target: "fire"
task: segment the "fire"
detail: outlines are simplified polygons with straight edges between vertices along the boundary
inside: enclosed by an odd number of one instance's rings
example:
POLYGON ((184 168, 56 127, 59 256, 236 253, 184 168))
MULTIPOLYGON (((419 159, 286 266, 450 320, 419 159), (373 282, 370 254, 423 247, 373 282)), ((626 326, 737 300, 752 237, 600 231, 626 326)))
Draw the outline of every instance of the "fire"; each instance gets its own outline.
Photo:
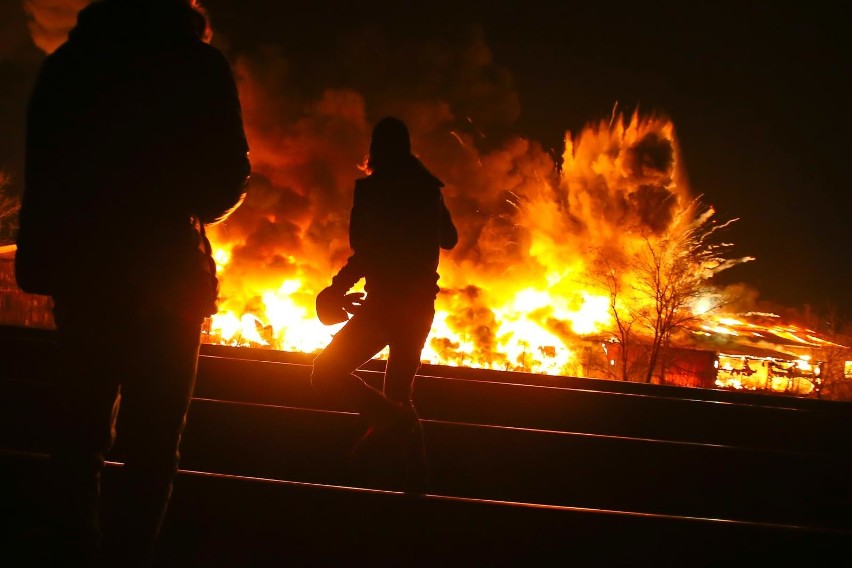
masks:
MULTIPOLYGON (((329 89, 312 101, 288 85, 290 63, 274 49, 237 57, 234 62, 254 168, 248 201, 226 222, 209 229, 221 284, 220 311, 205 323, 205 342, 312 353, 322 349, 341 326, 324 327, 315 316, 314 299, 348 255, 347 224, 352 188, 369 141, 370 116, 395 113, 411 126, 415 151, 446 184, 444 194, 461 232, 461 245, 441 259, 437 314, 422 358, 438 364, 585 376, 588 349, 595 348, 607 367, 616 368, 617 323, 612 309, 641 312, 654 306, 635 292, 642 279, 625 264, 607 262, 618 297, 589 276, 607 259, 640 256, 649 244, 678 238, 702 215, 695 210, 680 160, 674 125, 665 116, 617 114, 565 137, 561 163, 534 141, 516 137, 493 143, 471 117, 456 117, 456 108, 476 108, 481 120, 504 127, 516 118, 516 94, 480 36, 455 47, 462 57, 402 56, 406 63, 426 65, 408 78, 425 77, 428 84, 413 84, 411 92, 391 82, 374 81, 360 70, 351 76, 364 77, 372 100, 351 89, 329 89), (439 76, 448 100, 440 100, 431 85, 439 76)), ((820 382, 821 364, 808 353, 836 346, 797 326, 752 321, 714 312, 718 291, 710 290, 680 307, 696 317, 685 330, 695 338, 710 338, 714 350, 723 343, 783 354, 783 358, 724 352, 715 359, 716 386, 804 393, 820 382)), ((78 10, 91 0, 25 0, 33 42, 48 54, 64 40, 78 10)), ((694 271, 707 275, 730 266, 695 263, 694 271)), ((852 362, 845 360, 844 376, 852 377, 852 362)))
MULTIPOLYGON (((510 120, 517 102, 509 84, 494 81, 500 74, 481 38, 460 47, 467 56, 443 59, 465 63, 461 70, 439 70, 470 83, 454 92, 462 101, 418 98, 395 89, 373 95, 409 123, 416 152, 446 184, 445 197, 460 230, 460 246, 442 258, 435 321, 422 357, 432 363, 563 374, 582 374, 580 344, 587 339, 610 341, 613 324, 611 294, 590 283, 589 275, 598 255, 634 255, 651 234, 655 238, 684 230, 679 224, 690 218, 688 189, 681 171, 673 124, 666 118, 634 113, 629 119, 614 112, 610 120, 587 126, 577 135, 566 134, 561 164, 535 142, 515 136, 482 151, 484 130, 469 117, 454 117, 456 102, 479 108, 482 119, 510 120)), ((269 52, 255 57, 243 56, 234 61, 253 166, 253 182, 247 201, 228 221, 209 229, 220 278, 220 311, 206 322, 205 342, 307 352, 320 351, 340 326, 322 326, 315 316, 314 298, 348 256, 347 225, 353 183, 368 143, 370 127, 365 96, 350 89, 328 89, 312 102, 280 83, 288 64, 269 52)), ((34 32, 52 31, 40 1, 26 1, 34 32)), ((50 52, 71 25, 66 17, 39 45, 50 52)), ((635 276, 626 271, 617 277, 628 288, 635 276)), ((71 14, 89 0, 68 0, 71 14)), ((435 58, 411 57, 411 61, 431 61, 435 58)), ((424 77, 434 76, 435 69, 425 69, 424 77)), ((638 300, 626 296, 620 303, 638 300)))
MULTIPOLYGON (((799 326, 770 321, 778 317, 773 314, 760 314, 756 316, 769 322, 746 321, 721 314, 707 316, 700 324, 700 328, 721 335, 747 338, 757 345, 772 345, 775 349, 782 350, 790 356, 801 362, 799 366, 804 368, 812 358, 808 350, 842 346, 815 335, 812 331, 799 326)), ((755 317, 754 313, 748 316, 755 317)))
MULTIPOLYGON (((422 358, 430 363, 560 374, 578 372, 577 342, 585 338, 609 334, 612 324, 609 294, 588 284, 588 272, 597 250, 618 249, 628 253, 640 245, 640 234, 665 231, 687 206, 688 192, 680 176, 673 125, 668 119, 635 115, 588 126, 575 138, 567 134, 562 167, 535 143, 515 138, 491 153, 476 153, 473 139, 448 128, 439 142, 450 149, 430 144, 413 129, 414 145, 421 157, 446 183, 445 197, 462 234, 459 248, 441 258, 436 318, 422 358)), ((220 273, 222 296, 219 313, 209 321, 207 342, 312 353, 323 348, 340 326, 323 327, 315 316, 314 299, 348 255, 347 222, 358 155, 350 151, 350 164, 326 164, 332 171, 324 187, 310 187, 312 180, 301 175, 309 163, 324 159, 310 150, 321 143, 311 138, 288 163, 287 149, 298 146, 301 133, 278 133, 270 139, 267 126, 253 125, 250 103, 247 120, 256 179, 245 205, 234 215, 235 220, 210 229, 220 273)), ((366 146, 369 125, 362 113, 350 110, 337 117, 339 130, 358 130, 361 152, 366 146)))
POLYGON ((706 330, 711 330, 719 336, 735 337, 742 342, 739 346, 740 353, 720 353, 716 387, 791 393, 801 395, 811 394, 824 380, 823 363, 813 354, 825 354, 829 349, 845 347, 814 335, 810 330, 795 325, 778 323, 776 314, 754 313, 745 318, 727 317, 722 315, 712 316, 699 326, 706 330), (747 354, 741 353, 744 346, 749 347, 751 352, 747 354), (768 353, 763 356, 756 353, 768 353))

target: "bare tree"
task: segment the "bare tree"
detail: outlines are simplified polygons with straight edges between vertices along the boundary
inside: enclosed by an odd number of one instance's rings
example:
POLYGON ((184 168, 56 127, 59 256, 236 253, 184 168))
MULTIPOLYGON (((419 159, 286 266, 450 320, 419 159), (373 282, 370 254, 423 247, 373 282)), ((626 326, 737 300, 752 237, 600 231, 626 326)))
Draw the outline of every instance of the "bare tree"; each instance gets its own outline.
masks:
POLYGON ((641 314, 643 307, 639 302, 633 301, 628 297, 632 291, 625 283, 623 275, 630 270, 630 264, 622 253, 618 251, 598 251, 595 257, 595 265, 590 276, 593 284, 608 294, 610 312, 613 317, 614 327, 613 332, 620 347, 618 354, 618 372, 614 374, 618 379, 627 381, 632 374, 635 360, 630 357, 634 343, 634 327, 641 314))
POLYGON ((734 259, 726 257, 726 250, 731 244, 714 242, 717 232, 727 227, 737 219, 718 224, 713 220, 714 210, 710 207, 704 207, 697 199, 685 209, 661 235, 642 234, 640 247, 629 254, 600 251, 592 278, 595 283, 606 290, 610 297, 610 310, 614 320, 614 332, 621 343, 621 378, 627 381, 630 371, 630 351, 640 343, 647 345, 647 364, 643 370, 644 382, 651 382, 663 350, 670 345, 673 334, 687 323, 713 310, 717 310, 726 303, 708 282, 713 275, 734 265, 752 260, 751 256, 734 259))
POLYGON ((651 341, 645 383, 651 381, 662 350, 670 345, 673 332, 701 315, 720 309, 726 302, 716 295, 708 280, 717 273, 740 263, 750 261, 752 257, 732 259, 726 257, 725 252, 731 243, 713 243, 717 232, 729 226, 737 219, 718 224, 713 221, 714 211, 712 207, 703 208, 697 199, 661 238, 643 237, 644 251, 636 256, 634 264, 635 274, 634 286, 639 296, 647 299, 651 309, 641 312, 645 329, 650 331, 651 341))

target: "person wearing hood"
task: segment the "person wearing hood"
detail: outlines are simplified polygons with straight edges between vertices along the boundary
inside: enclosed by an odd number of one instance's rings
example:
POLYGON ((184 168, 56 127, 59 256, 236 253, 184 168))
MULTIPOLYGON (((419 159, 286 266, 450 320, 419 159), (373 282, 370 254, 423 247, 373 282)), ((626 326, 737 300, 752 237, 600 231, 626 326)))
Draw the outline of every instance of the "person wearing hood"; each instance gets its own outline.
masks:
POLYGON ((453 249, 459 237, 442 195, 443 184, 411 153, 409 132, 403 120, 388 116, 377 122, 372 132, 367 168, 369 175, 356 181, 350 218, 349 237, 352 254, 328 286, 317 297, 317 313, 323 323, 334 324, 348 320, 313 363, 312 383, 318 391, 327 393, 357 411, 366 423, 366 432, 353 449, 353 457, 362 464, 379 456, 397 455, 396 481, 403 482, 408 490, 421 491, 426 483, 422 436, 419 419, 412 403, 413 380, 421 362, 420 357, 433 322, 439 279, 438 269, 440 249, 453 249), (389 347, 383 390, 374 389, 352 372, 381 351, 389 347), (365 295, 347 293, 363 277, 365 295))
POLYGON ((51 496, 55 511, 55 546, 40 550, 57 552, 57 565, 90 565, 106 554, 110 566, 133 566, 149 564, 170 496, 179 458, 178 448, 194 386, 203 319, 216 311, 217 280, 204 225, 224 220, 245 198, 250 168, 239 100, 231 67, 222 53, 211 45, 207 16, 194 0, 98 0, 81 11, 67 41, 43 61, 28 107, 25 180, 16 253, 16 278, 23 291, 52 296, 61 365, 57 382, 57 405, 50 417, 57 435, 50 453, 55 473, 51 496), (101 529, 100 475, 115 440, 118 460, 125 462, 117 476, 121 489, 107 497, 116 513, 101 529))

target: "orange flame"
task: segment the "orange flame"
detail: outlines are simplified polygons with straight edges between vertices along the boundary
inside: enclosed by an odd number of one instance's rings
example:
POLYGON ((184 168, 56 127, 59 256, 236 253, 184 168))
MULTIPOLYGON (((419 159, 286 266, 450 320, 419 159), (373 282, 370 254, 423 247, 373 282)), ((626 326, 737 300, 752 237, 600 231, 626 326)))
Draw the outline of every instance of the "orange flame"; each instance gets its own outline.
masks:
MULTIPOLYGON (((622 117, 584 129, 576 138, 568 134, 561 168, 536 143, 516 137, 489 153, 478 153, 473 138, 448 128, 424 134, 412 129, 415 150, 446 183, 445 197, 460 230, 460 246, 441 258, 437 315, 422 358, 431 363, 563 374, 579 373, 576 343, 585 337, 608 333, 612 323, 608 295, 584 284, 592 259, 591 247, 629 249, 639 246, 640 235, 667 230, 688 206, 688 193, 679 171, 673 125, 668 119, 633 115, 628 121, 622 117)), ((255 121, 255 102, 263 95, 249 82, 245 114, 256 176, 247 202, 228 223, 211 229, 222 286, 221 311, 210 321, 208 341, 313 353, 323 348, 339 326, 325 327, 315 318, 314 299, 348 255, 347 228, 352 186, 369 131, 360 96, 347 92, 327 92, 313 113, 287 132, 270 130, 268 121, 255 121), (316 164, 326 168, 325 180, 316 179, 316 164)))

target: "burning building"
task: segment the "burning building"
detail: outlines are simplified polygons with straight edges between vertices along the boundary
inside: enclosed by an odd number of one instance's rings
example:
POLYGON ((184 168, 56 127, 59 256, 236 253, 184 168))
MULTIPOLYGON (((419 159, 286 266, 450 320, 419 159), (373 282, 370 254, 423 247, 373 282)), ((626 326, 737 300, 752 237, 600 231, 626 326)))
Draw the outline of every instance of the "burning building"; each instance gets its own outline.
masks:
POLYGON ((738 317, 717 316, 715 325, 704 324, 696 333, 710 340, 718 352, 718 370, 715 385, 720 387, 800 394, 818 394, 827 385, 839 380, 852 378, 849 347, 828 340, 807 329, 796 326, 782 324, 774 314, 753 313, 738 317))

